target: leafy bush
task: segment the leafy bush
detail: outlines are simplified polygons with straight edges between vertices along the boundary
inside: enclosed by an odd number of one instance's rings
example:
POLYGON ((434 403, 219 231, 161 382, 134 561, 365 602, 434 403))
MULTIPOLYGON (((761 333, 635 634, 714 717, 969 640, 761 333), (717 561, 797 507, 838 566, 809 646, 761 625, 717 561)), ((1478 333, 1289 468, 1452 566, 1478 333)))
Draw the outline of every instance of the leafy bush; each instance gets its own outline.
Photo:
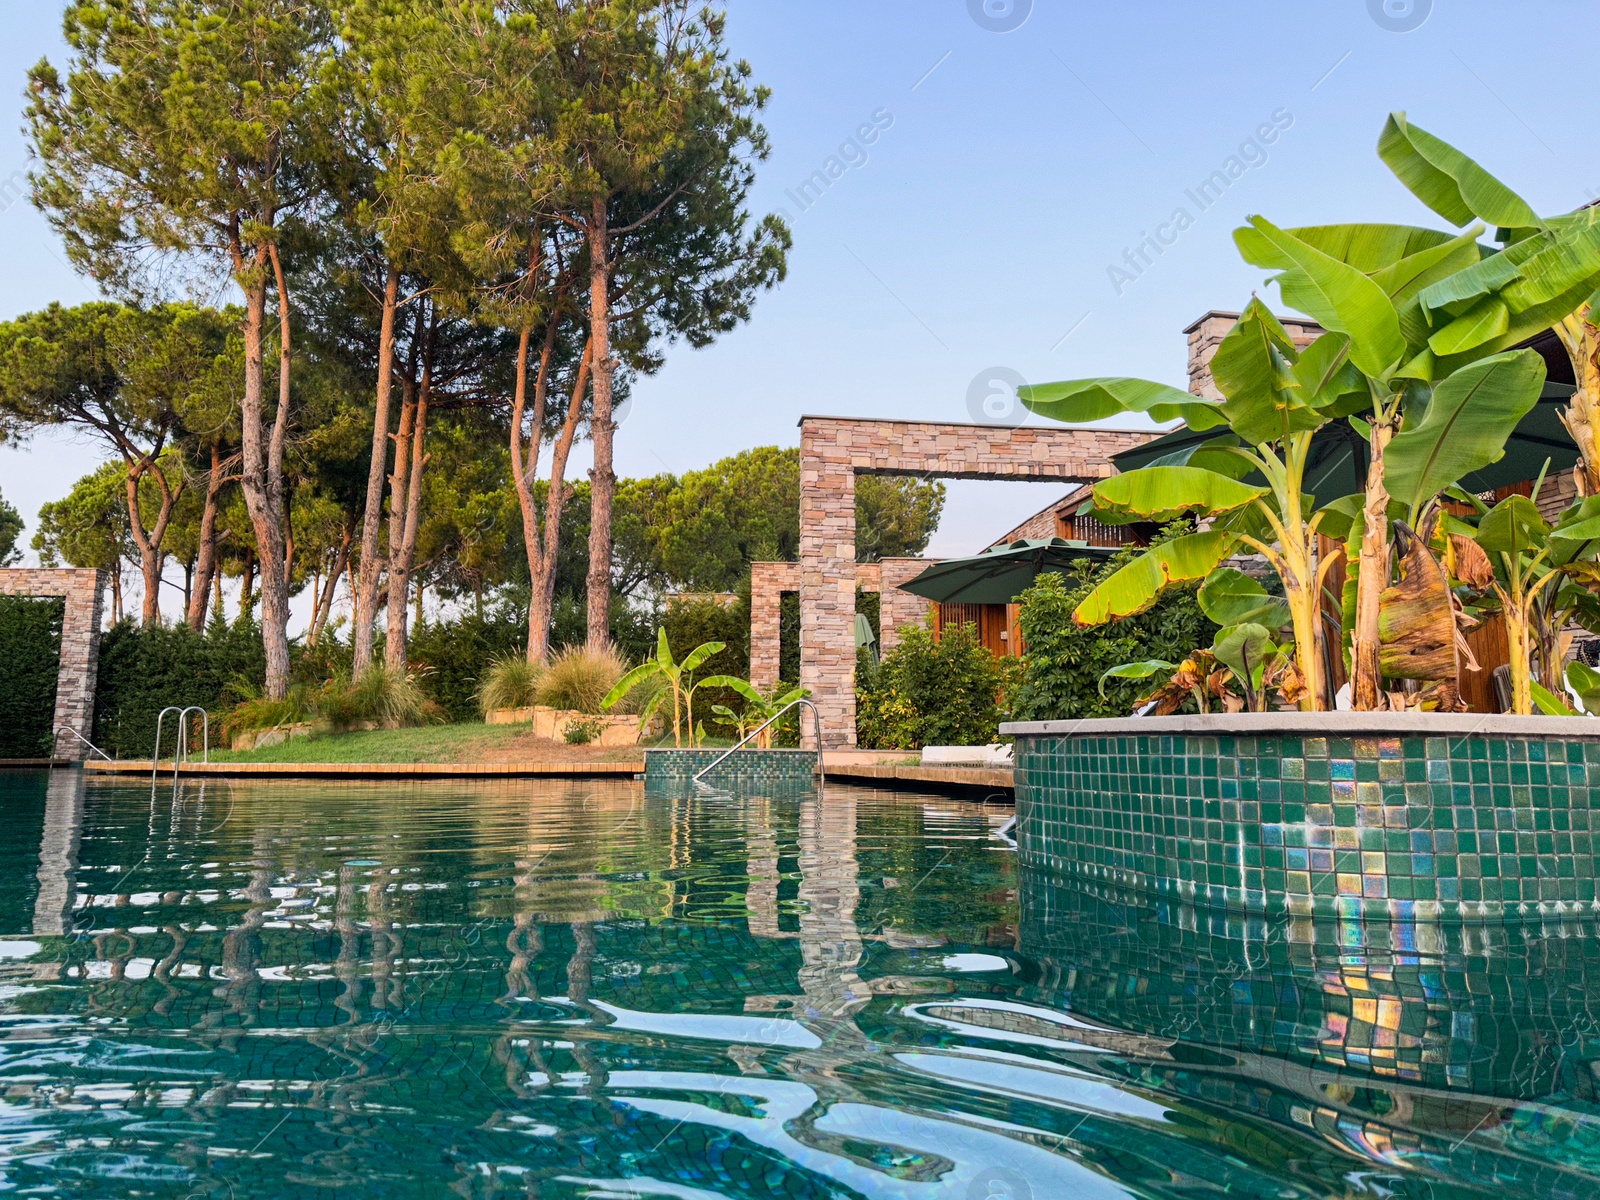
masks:
POLYGON ((525 655, 513 654, 497 658, 482 675, 478 690, 479 708, 484 715, 496 710, 527 708, 537 703, 538 692, 545 673, 545 667, 541 664, 530 662, 525 655))
POLYGON ((1128 716, 1142 688, 1139 682, 1108 680, 1102 697, 1099 682, 1106 671, 1127 661, 1152 659, 1179 662, 1194 649, 1211 645, 1217 628, 1201 611, 1195 599, 1196 587, 1169 588, 1150 610, 1103 626, 1084 628, 1075 625, 1070 614, 1098 581, 1128 560, 1121 554, 1080 580, 1043 573, 1022 596, 1021 631, 1025 648, 1022 677, 1011 698, 1008 720, 1037 720, 1128 716))
MULTIPOLYGON (((0 660, 6 667, 0 674, 0 758, 44 758, 52 754, 54 716, 64 604, 62 599, 0 595, 0 660)), ((3 530, 4 506, 0 503, 0 530, 3 530)))
POLYGON ((554 708, 596 714, 602 711, 602 702, 628 668, 625 660, 614 649, 594 650, 584 646, 575 646, 562 651, 553 657, 545 670, 538 689, 538 703, 554 708))
MULTIPOLYGON (((480 687, 485 673, 497 660, 525 654, 527 632, 526 615, 514 611, 478 616, 469 614, 452 622, 427 622, 415 628, 409 637, 408 656, 420 685, 454 722, 475 721, 480 715, 480 687)), ((340 672, 337 660, 318 678, 325 679, 340 672)), ((346 660, 341 667, 348 674, 349 664, 346 660)))
POLYGON ((564 731, 564 739, 566 743, 573 745, 586 745, 595 741, 601 735, 601 723, 595 718, 583 718, 569 722, 564 731))
POLYGON ((984 745, 996 740, 1000 715, 999 697, 1007 676, 1007 665, 982 645, 972 624, 945 629, 938 643, 926 627, 905 628, 900 641, 876 668, 866 652, 858 655, 857 736, 861 747, 879 749, 917 749, 925 745, 984 745))
POLYGON ((258 694, 252 694, 226 712, 218 723, 221 741, 228 744, 238 732, 257 731, 311 721, 316 715, 316 694, 310 686, 302 682, 296 682, 290 686, 287 696, 281 700, 274 700, 258 694))
POLYGON ((148 757, 152 751, 158 713, 167 706, 201 705, 215 717, 239 701, 258 696, 266 672, 259 627, 246 618, 228 626, 215 620, 202 635, 182 625, 141 628, 126 620, 106 632, 101 641, 97 687, 94 742, 119 757, 148 757))

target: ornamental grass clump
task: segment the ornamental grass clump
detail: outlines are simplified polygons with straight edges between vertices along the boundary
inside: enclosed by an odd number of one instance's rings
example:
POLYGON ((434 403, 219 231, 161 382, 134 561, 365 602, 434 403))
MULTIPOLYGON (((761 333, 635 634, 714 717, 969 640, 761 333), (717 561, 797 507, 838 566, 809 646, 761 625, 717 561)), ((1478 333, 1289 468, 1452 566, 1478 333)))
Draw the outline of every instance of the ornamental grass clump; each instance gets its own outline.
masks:
POLYGON ((598 715, 608 694, 627 671, 627 662, 614 650, 576 646, 567 648, 556 655, 545 670, 537 691, 537 703, 553 708, 598 715))
POLYGON ((478 690, 479 709, 485 715, 498 710, 512 710, 528 708, 538 703, 539 691, 546 673, 545 665, 531 661, 522 655, 509 655, 495 659, 483 674, 478 690))
POLYGON ((389 729, 444 723, 444 714, 437 704, 429 699, 413 677, 375 663, 353 682, 341 677, 330 679, 316 697, 316 714, 333 730, 341 732, 369 722, 389 729))

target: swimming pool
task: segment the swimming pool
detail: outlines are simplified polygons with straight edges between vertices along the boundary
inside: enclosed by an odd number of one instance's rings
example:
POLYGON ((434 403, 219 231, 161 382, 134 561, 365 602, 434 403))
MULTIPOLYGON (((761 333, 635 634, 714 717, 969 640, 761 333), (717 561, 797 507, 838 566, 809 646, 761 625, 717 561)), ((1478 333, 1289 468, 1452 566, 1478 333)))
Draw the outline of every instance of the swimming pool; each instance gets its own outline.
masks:
POLYGON ((647 794, 638 783, 226 784, 143 787, 8 771, 0 784, 0 1187, 24 1194, 184 1197, 377 1196, 737 1197, 1462 1196, 1587 1196, 1599 1174, 1600 946, 1592 923, 1448 925, 1265 921, 1162 905, 1027 873, 998 831, 1009 809, 845 787, 759 796, 647 794))

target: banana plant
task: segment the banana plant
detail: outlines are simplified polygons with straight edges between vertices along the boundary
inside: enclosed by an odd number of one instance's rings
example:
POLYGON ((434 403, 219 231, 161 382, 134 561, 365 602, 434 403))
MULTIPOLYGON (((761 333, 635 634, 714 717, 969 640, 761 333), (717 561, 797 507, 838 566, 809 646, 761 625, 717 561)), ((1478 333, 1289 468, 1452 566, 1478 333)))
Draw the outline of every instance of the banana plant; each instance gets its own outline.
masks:
MULTIPOLYGON (((1315 534, 1328 515, 1304 486, 1313 436, 1327 423, 1367 411, 1373 459, 1361 508, 1369 515, 1352 570, 1358 592, 1352 641, 1353 673, 1371 686, 1355 690, 1367 709, 1380 706, 1381 599, 1389 581, 1389 479, 1412 519, 1442 488, 1498 459, 1512 430, 1537 399, 1543 383, 1543 361, 1533 351, 1511 352, 1467 364, 1434 386, 1400 376, 1406 346, 1390 294, 1359 270, 1259 218, 1253 218, 1249 252, 1294 264, 1292 290, 1316 294, 1297 298, 1329 331, 1301 351, 1261 300, 1253 298, 1212 359, 1212 375, 1223 398, 1212 402, 1144 381, 1094 379, 1019 389, 1019 395, 1032 410, 1063 421, 1091 421, 1120 399, 1132 410, 1180 416, 1193 427, 1228 429, 1202 445, 1094 485, 1096 514, 1109 521, 1168 521, 1188 513, 1207 527, 1157 546, 1102 582, 1073 613, 1078 624, 1093 625, 1144 610, 1168 584, 1206 579, 1231 555, 1245 548, 1264 557, 1281 580, 1304 709, 1327 707, 1321 652, 1323 583, 1337 556, 1318 559, 1315 534), (1409 395, 1412 424, 1402 429, 1403 407, 1409 395)), ((1454 251, 1437 253, 1451 238, 1401 227, 1348 227, 1341 243, 1318 231, 1310 235, 1364 264, 1422 245, 1378 273, 1401 297, 1452 266, 1454 251)))
POLYGON ((782 684, 775 685, 765 697, 754 685, 742 680, 735 680, 725 685, 739 694, 747 702, 743 713, 735 713, 725 705, 713 705, 713 712, 718 716, 718 724, 733 730, 741 741, 755 730, 760 730, 756 737, 756 746, 760 749, 771 749, 777 730, 776 725, 762 727, 793 703, 810 695, 809 689, 797 686, 781 692, 782 684))
POLYGON ((1548 709, 1537 693, 1558 694, 1564 685, 1560 635, 1574 621, 1600 629, 1600 607, 1593 590, 1600 577, 1600 497, 1591 497, 1566 511, 1552 528, 1536 506, 1543 479, 1536 483, 1532 496, 1510 495, 1490 509, 1479 501, 1476 528, 1449 534, 1455 575, 1470 587, 1495 596, 1506 627, 1514 712, 1527 715, 1537 706, 1548 709))
POLYGON ((641 714, 641 727, 645 727, 669 695, 672 703, 674 744, 681 749, 686 731, 691 746, 703 738, 703 730, 696 726, 693 715, 693 695, 701 687, 748 687, 744 680, 729 675, 712 675, 696 681, 692 673, 712 656, 725 648, 725 642, 706 642, 688 653, 680 663, 676 661, 670 647, 665 629, 661 628, 658 632, 657 653, 623 675, 602 702, 602 708, 611 709, 639 684, 650 678, 659 678, 667 685, 653 695, 641 714))
POLYGON ((1485 220, 1497 226, 1498 249, 1484 248, 1481 260, 1421 291, 1409 320, 1428 332, 1429 353, 1445 361, 1468 354, 1497 352, 1551 327, 1558 336, 1572 361, 1577 386, 1562 419, 1582 455, 1573 475, 1580 498, 1600 495, 1600 276, 1600 207, 1588 206, 1564 215, 1541 217, 1522 198, 1459 150, 1407 121, 1405 113, 1393 113, 1379 139, 1379 155, 1408 189, 1434 212, 1460 228, 1485 220))

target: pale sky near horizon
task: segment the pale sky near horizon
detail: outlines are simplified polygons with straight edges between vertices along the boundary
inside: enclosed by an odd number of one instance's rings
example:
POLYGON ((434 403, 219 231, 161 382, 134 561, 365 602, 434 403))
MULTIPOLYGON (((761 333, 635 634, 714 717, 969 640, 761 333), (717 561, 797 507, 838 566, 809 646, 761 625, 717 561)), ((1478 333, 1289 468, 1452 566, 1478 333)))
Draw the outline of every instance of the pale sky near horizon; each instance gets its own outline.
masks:
MULTIPOLYGON (((1574 1, 1321 0, 1317 3, 1068 4, 1060 0, 729 0, 728 44, 774 92, 766 118, 773 154, 759 169, 754 211, 787 210, 795 237, 787 282, 758 300, 752 322, 703 351, 674 346, 661 373, 640 382, 617 448, 619 474, 681 473, 753 445, 797 443, 796 420, 807 413, 970 421, 972 384, 1000 373, 1032 382, 1106 374, 1139 375, 1184 385, 1184 326, 1207 309, 1238 309, 1263 278, 1235 256, 1229 232, 1252 212, 1287 226, 1354 219, 1441 223, 1399 185, 1373 151, 1385 115, 1394 108, 1473 155, 1544 212, 1566 211, 1600 196, 1600 127, 1585 37, 1594 12, 1574 1), (1135 279, 1110 274, 1182 207, 1193 220, 1135 279), (1250 164, 1219 201, 1202 211, 1187 192, 1234 156, 1250 164), (797 188, 833 156, 855 162, 808 208, 796 202, 797 188), (1270 146, 1240 149, 1276 113, 1279 130, 1270 146), (840 147, 875 119, 880 131, 862 153, 840 147)), ((0 318, 95 295, 67 266, 53 233, 21 194, 28 158, 20 127, 25 70, 43 54, 63 63, 58 4, 2 0, 10 31, 0 51, 0 233, 0 318)), ((1059 485, 956 482, 931 554, 971 553, 1062 492, 1059 485)), ((28 520, 97 461, 86 444, 47 435, 23 451, 0 449, 0 491, 28 520)))

